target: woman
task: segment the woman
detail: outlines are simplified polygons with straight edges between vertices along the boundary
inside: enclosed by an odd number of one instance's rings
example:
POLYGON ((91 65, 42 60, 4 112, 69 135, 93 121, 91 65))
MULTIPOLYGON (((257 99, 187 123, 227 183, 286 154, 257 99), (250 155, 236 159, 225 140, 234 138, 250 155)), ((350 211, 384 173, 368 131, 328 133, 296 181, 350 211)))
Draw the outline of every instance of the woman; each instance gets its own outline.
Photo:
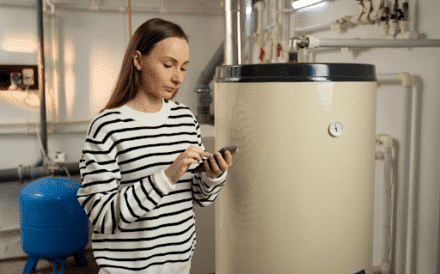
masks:
POLYGON ((80 162, 82 185, 77 194, 78 200, 85 210, 94 228, 92 244, 95 259, 100 268, 100 273, 189 273, 192 256, 196 243, 193 200, 202 206, 211 205, 224 184, 228 168, 232 163, 232 155, 227 151, 224 158, 219 152, 214 155, 204 151, 198 123, 187 106, 168 100, 174 98, 185 76, 185 69, 189 61, 189 51, 186 35, 178 25, 159 19, 153 19, 146 22, 137 29, 130 41, 115 89, 106 107, 91 123, 84 146, 82 158, 80 162), (204 156, 205 172, 195 174, 194 169, 204 156))

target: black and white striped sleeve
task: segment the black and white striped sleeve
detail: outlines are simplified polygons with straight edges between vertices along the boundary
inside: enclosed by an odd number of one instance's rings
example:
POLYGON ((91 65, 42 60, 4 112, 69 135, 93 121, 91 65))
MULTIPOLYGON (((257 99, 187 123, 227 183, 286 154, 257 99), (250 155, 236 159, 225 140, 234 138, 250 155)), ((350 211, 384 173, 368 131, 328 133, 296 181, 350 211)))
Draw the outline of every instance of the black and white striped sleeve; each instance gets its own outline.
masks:
POLYGON ((159 180, 163 180, 163 174, 158 173, 146 177, 126 187, 120 188, 121 172, 116 158, 117 150, 116 141, 111 131, 108 130, 108 125, 101 124, 92 124, 84 145, 82 157, 80 161, 80 169, 82 185, 77 194, 78 201, 82 205, 92 224, 95 232, 106 234, 112 234, 116 233, 145 214, 153 209, 158 205, 165 194, 156 186, 159 180))
MULTIPOLYGON (((193 198, 200 206, 204 207, 212 204, 215 200, 220 191, 224 185, 227 174, 227 171, 221 176, 217 178, 213 179, 207 176, 205 172, 200 173, 196 173, 193 180, 192 185, 193 198)), ((201 141, 201 132, 200 127, 197 121, 195 120, 196 127, 199 145, 201 147, 204 149, 204 147, 201 141)))

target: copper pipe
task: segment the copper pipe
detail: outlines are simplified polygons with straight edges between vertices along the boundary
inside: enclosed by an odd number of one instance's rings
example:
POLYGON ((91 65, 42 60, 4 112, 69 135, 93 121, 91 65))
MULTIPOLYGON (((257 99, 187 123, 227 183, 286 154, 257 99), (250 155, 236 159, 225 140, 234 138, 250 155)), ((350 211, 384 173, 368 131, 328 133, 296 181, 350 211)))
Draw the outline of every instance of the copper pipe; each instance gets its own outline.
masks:
POLYGON ((129 40, 131 39, 132 33, 132 23, 131 18, 132 20, 131 11, 131 0, 128 0, 128 24, 129 36, 129 40))

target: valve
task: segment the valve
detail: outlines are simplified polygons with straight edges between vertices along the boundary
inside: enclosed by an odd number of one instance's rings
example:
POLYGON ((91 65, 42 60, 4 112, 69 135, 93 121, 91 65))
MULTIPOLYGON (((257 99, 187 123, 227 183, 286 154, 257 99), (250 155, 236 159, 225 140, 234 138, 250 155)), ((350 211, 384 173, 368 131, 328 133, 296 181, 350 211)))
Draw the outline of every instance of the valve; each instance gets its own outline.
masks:
POLYGON ((359 1, 358 8, 358 13, 350 19, 351 23, 355 24, 357 25, 363 23, 360 20, 362 15, 364 14, 364 5, 363 0, 357 0, 355 1, 359 1))
POLYGON ((409 19, 409 6, 408 2, 404 2, 402 6, 402 21, 408 21, 409 19))
POLYGON ((380 16, 380 21, 386 23, 384 24, 388 24, 390 19, 390 8, 388 7, 384 7, 383 13, 381 17, 380 16))
POLYGON ((399 5, 398 0, 395 0, 395 2, 393 8, 393 13, 391 15, 391 19, 397 22, 398 20, 402 20, 403 18, 403 13, 401 9, 399 9, 399 5))
POLYGON ((300 36, 295 36, 289 40, 289 63, 297 63, 298 61, 298 55, 299 49, 303 49, 308 48, 310 42, 308 37, 300 36))
POLYGON ((380 21, 383 14, 384 7, 383 2, 383 0, 372 0, 372 7, 373 11, 370 14, 370 19, 374 21, 380 21))
POLYGON ((371 0, 365 0, 363 5, 364 5, 363 13, 360 20, 363 24, 374 24, 375 22, 370 19, 370 15, 373 9, 371 0))

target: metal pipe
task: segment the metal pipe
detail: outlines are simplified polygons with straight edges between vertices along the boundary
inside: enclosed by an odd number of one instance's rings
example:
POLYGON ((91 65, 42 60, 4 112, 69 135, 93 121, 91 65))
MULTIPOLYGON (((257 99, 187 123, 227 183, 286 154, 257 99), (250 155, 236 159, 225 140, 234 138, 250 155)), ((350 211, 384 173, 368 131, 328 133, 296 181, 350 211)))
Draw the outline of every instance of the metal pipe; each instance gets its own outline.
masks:
POLYGON ((224 61, 224 57, 225 49, 223 42, 219 47, 216 52, 200 75, 198 79, 195 91, 198 94, 197 119, 200 124, 213 124, 214 122, 210 114, 210 105, 213 99, 210 93, 211 89, 210 89, 209 85, 213 78, 214 77, 217 66, 220 66, 224 61))
POLYGON ((51 170, 44 166, 21 166, 21 165, 17 168, 8 169, 0 170, 0 183, 13 182, 20 181, 18 182, 23 182, 27 180, 34 180, 38 178, 47 176, 52 175, 65 176, 67 175, 64 169, 65 167, 70 175, 76 175, 80 174, 79 163, 66 163, 57 169, 51 170))
MULTIPOLYGON (((182 8, 174 8, 167 11, 168 15, 174 14, 176 15, 201 16, 218 16, 223 15, 223 11, 215 9, 215 10, 186 9, 182 8)), ((81 11, 90 11, 90 5, 86 5, 87 1, 76 1, 62 2, 56 1, 58 10, 81 11)), ((20 8, 35 9, 35 4, 28 1, 22 1, 2 0, 0 3, 0 7, 20 8)), ((121 13, 121 7, 116 5, 111 5, 114 3, 118 3, 118 1, 106 1, 104 6, 101 5, 99 8, 99 13, 106 12, 117 13, 121 13)), ((159 8, 139 5, 133 6, 132 4, 132 13, 138 13, 160 14, 159 8)), ((124 14, 127 9, 123 9, 124 14)))
MULTIPOLYGON (((282 62, 287 62, 288 60, 288 50, 289 46, 290 30, 290 19, 291 17, 289 13, 281 13, 282 19, 282 50, 283 58, 282 62)), ((283 0, 281 9, 282 11, 289 8, 291 0, 283 0)))
POLYGON ((127 0, 128 2, 128 6, 127 10, 128 9, 127 13, 128 17, 128 26, 129 36, 129 40, 131 39, 132 33, 132 24, 131 7, 131 0, 127 0))
POLYGON ((225 65, 232 65, 241 64, 241 49, 240 16, 240 9, 239 0, 226 0, 225 3, 225 51, 225 65))
POLYGON ((212 80, 215 74, 216 67, 222 64, 224 60, 224 43, 222 43, 217 50, 205 68, 201 73, 198 79, 196 87, 196 92, 200 92, 205 90, 208 89, 209 91, 209 84, 212 80))
POLYGON ((253 35, 253 31, 252 0, 241 0, 240 2, 241 20, 240 24, 244 29, 239 31, 245 35, 242 40, 242 48, 240 48, 242 61, 242 64, 248 64, 252 63, 252 55, 253 35))
MULTIPOLYGON (((43 0, 37 0, 37 19, 39 38, 38 64, 39 74, 39 88, 41 92, 40 107, 40 115, 41 133, 40 133, 43 152, 42 153, 42 159, 44 159, 44 155, 47 155, 48 151, 47 140, 47 130, 46 107, 45 81, 45 77, 44 46, 44 35, 43 12, 43 0)), ((36 165, 40 165, 43 161, 39 160, 36 165)))

